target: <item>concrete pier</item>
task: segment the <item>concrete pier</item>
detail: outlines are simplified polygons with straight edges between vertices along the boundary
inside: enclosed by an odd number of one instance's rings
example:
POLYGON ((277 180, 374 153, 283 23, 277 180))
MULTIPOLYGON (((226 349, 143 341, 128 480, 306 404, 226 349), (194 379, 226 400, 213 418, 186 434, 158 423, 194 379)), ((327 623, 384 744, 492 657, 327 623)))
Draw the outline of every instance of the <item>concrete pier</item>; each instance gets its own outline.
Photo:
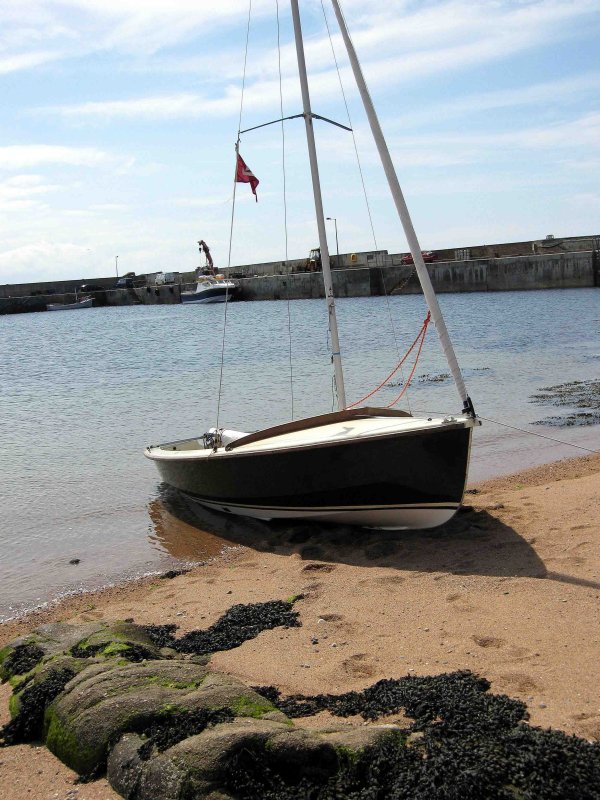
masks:
MULTIPOLYGON (((435 291, 439 293, 505 291, 566 288, 588 288, 600 286, 600 250, 594 246, 592 250, 578 249, 566 252, 539 252, 516 255, 456 258, 443 260, 439 257, 427 266, 435 291)), ((333 286, 336 297, 365 297, 389 294, 412 294, 421 292, 412 264, 402 264, 403 256, 385 251, 364 252, 333 257, 333 286)), ((232 267, 229 274, 240 286, 239 299, 248 301, 257 300, 304 299, 324 297, 321 271, 310 271, 306 259, 232 267)), ((93 279, 88 282, 103 288, 85 293, 93 297, 95 307, 147 304, 177 304, 181 302, 181 290, 194 287, 195 273, 179 273, 179 283, 155 286, 154 275, 136 276, 140 284, 134 288, 114 289, 114 278, 93 279)), ((83 279, 76 281, 1 286, 0 291, 0 314, 45 311, 48 303, 69 303, 75 300, 74 289, 84 283, 83 279)))
MULTIPOLYGON (((93 307, 138 305, 177 304, 181 303, 180 288, 177 284, 165 286, 147 286, 139 288, 112 289, 92 291, 85 294, 93 298, 93 307)), ((0 297, 0 314, 8 314, 23 313, 35 311, 46 311, 48 303, 74 303, 76 296, 74 292, 65 292, 42 295, 28 295, 17 297, 0 297)))
MULTIPOLYGON (((576 252, 563 254, 542 255, 441 262, 426 264, 434 287, 437 293, 503 291, 562 288, 587 288, 599 285, 598 268, 594 269, 592 252, 576 252)), ((420 287, 411 265, 393 265, 333 270, 333 284, 335 297, 363 297, 387 294, 409 294, 420 293, 420 287)), ((238 279, 242 300, 267 300, 320 298, 324 295, 321 272, 303 272, 284 275, 263 275, 238 279)))

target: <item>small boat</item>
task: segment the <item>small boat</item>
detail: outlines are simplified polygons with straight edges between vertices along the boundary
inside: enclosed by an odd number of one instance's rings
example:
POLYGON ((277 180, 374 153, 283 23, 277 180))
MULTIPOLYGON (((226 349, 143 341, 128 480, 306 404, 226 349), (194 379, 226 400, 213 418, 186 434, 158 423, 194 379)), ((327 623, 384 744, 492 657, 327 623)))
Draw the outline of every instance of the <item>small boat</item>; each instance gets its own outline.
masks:
POLYGON ((238 289, 237 285, 232 280, 227 280, 222 276, 219 275, 215 276, 207 276, 198 280, 195 291, 181 291, 181 303, 216 303, 229 301, 233 299, 238 289))
POLYGON ((362 400, 347 404, 314 136, 313 119, 322 117, 311 112, 298 0, 291 0, 291 5, 302 96, 304 121, 310 162, 328 320, 338 411, 291 422, 249 434, 221 429, 218 424, 200 437, 148 447, 144 455, 155 462, 163 481, 203 505, 222 512, 264 519, 298 518, 354 524, 385 529, 418 529, 435 527, 449 520, 460 507, 466 483, 473 427, 480 424, 465 385, 379 123, 337 0, 331 0, 389 185, 408 243, 429 311, 419 337, 422 345, 429 320, 433 321, 463 406, 459 414, 416 417, 404 411, 387 408, 357 407, 384 386, 394 373, 362 400))
POLYGON ((53 303, 47 304, 47 311, 54 311, 77 310, 80 309, 91 308, 93 304, 93 298, 89 297, 78 299, 76 295, 76 301, 72 303, 53 303))

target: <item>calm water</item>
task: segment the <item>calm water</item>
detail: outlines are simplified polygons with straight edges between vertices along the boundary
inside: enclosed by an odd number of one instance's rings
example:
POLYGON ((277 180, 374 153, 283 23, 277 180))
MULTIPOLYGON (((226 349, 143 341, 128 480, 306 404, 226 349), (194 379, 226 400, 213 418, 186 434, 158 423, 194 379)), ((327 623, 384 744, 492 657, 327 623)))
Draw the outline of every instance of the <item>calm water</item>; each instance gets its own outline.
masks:
MULTIPOLYGON (((0 470, 3 503, 0 530, 0 621, 68 592, 168 568, 186 561, 200 560, 219 550, 220 542, 169 516, 157 498, 157 469, 141 455, 145 445, 199 434, 215 423, 223 317, 223 306, 174 306, 107 308, 60 314, 43 313, 0 317, 0 372, 2 376, 0 470)), ((600 377, 600 291, 591 289, 487 294, 443 295, 440 300, 468 387, 479 415, 524 427, 557 411, 527 402, 530 395, 542 386, 600 377)), ((220 425, 249 430, 287 420, 291 416, 287 304, 283 302, 233 303, 229 308, 220 425)), ((382 380, 397 361, 386 301, 383 297, 339 300, 338 311, 349 399, 358 399, 382 380)), ((323 301, 296 301, 291 304, 295 417, 332 410, 332 387, 323 301)), ((476 432, 470 478, 476 479, 582 452, 487 423, 476 432)), ((412 411, 458 412, 461 406, 451 381, 415 382, 409 396, 412 411)), ((412 342, 426 313, 422 297, 391 297, 389 304, 401 352, 412 342)), ((534 426, 531 430, 594 448, 600 447, 600 427, 562 429, 534 426)), ((430 330, 415 376, 447 372, 434 329, 430 330)), ((391 400, 398 388, 382 391, 380 403, 391 400)))

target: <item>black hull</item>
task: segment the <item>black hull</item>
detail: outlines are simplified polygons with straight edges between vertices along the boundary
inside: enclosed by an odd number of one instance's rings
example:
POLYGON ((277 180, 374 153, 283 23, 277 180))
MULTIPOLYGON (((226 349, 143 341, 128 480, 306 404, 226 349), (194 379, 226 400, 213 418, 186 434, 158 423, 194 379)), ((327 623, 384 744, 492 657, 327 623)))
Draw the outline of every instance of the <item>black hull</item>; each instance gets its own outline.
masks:
POLYGON ((224 511, 267 519, 278 517, 304 517, 352 522, 380 527, 430 527, 444 522, 456 512, 462 500, 466 481, 472 427, 460 425, 447 425, 439 428, 385 436, 311 445, 306 447, 253 452, 235 452, 199 459, 180 459, 158 460, 157 465, 164 481, 203 504, 224 511))

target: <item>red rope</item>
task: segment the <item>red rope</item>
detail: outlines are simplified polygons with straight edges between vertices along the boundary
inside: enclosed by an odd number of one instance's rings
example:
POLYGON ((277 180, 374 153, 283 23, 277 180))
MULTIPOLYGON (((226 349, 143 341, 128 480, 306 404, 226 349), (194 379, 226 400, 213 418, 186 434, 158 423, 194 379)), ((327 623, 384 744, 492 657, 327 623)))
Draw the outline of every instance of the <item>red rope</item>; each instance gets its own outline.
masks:
POLYGON ((372 396, 385 386, 393 376, 397 372, 408 357, 420 339, 421 341, 413 369, 408 381, 403 389, 401 393, 391 405, 395 404, 405 392, 412 378, 420 354, 427 329, 431 316, 429 312, 418 334, 408 350, 389 375, 372 391, 357 401, 345 407, 349 409, 361 404, 372 396))
POLYGON ((386 407, 390 408, 398 402, 407 390, 410 384, 417 366, 425 338, 427 329, 430 319, 430 313, 424 323, 421 334, 421 341, 417 353, 413 367, 406 383, 399 395, 386 407))

